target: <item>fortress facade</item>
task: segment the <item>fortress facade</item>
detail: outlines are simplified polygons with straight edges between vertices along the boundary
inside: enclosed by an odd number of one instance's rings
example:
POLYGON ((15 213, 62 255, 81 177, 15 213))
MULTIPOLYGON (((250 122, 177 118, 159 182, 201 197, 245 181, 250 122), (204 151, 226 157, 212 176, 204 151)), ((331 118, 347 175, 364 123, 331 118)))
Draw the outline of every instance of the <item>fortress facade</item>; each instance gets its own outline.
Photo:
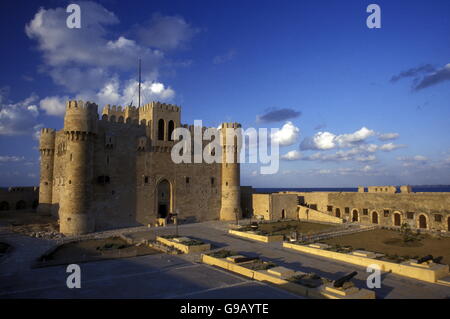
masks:
MULTIPOLYGON (((174 163, 171 158, 171 151, 176 141, 171 139, 174 129, 181 126, 188 129, 193 135, 194 127, 181 124, 181 108, 174 105, 153 102, 140 107, 105 106, 99 119, 97 103, 70 100, 66 106, 63 129, 58 131, 48 128, 42 129, 40 140, 41 163, 38 213, 59 216, 60 232, 67 234, 82 234, 101 230, 138 225, 154 224, 158 218, 166 218, 171 213, 178 213, 178 219, 200 221, 219 219, 224 220, 233 220, 242 213, 240 198, 240 165, 236 162, 227 162, 227 153, 233 152, 232 157, 237 158, 238 150, 235 144, 230 145, 221 137, 222 163, 174 163)), ((240 127, 238 123, 223 123, 220 128, 221 136, 228 130, 240 127)))
POLYGON ((382 226, 392 228, 399 228, 406 223, 412 228, 426 231, 445 232, 450 232, 450 192, 412 192, 411 187, 406 185, 401 187, 399 192, 395 186, 380 186, 358 187, 358 192, 294 192, 288 191, 269 194, 253 194, 253 214, 269 220, 288 218, 297 218, 314 222, 349 223, 355 223, 373 226, 382 226))

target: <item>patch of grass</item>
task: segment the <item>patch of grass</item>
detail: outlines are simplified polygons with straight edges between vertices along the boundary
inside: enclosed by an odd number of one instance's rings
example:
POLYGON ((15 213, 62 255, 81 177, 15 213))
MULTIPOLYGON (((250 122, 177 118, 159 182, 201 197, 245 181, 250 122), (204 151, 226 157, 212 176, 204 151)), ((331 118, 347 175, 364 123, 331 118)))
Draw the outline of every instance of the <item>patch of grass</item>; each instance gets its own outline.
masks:
POLYGON ((313 273, 309 273, 311 274, 306 274, 294 276, 288 279, 288 281, 299 284, 303 286, 305 286, 309 288, 316 288, 322 285, 323 284, 328 282, 329 281, 313 273))
POLYGON ((420 238, 420 241, 404 241, 401 232, 397 231, 382 229, 373 230, 336 237, 324 240, 322 241, 330 245, 335 245, 355 247, 359 247, 363 246, 363 250, 381 253, 387 258, 394 261, 407 260, 407 257, 413 256, 415 257, 420 256, 433 255, 434 257, 443 256, 442 263, 446 264, 450 264, 450 238, 442 237, 440 239, 431 237, 427 234, 421 234, 415 238, 420 238))
POLYGON ((225 250, 221 250, 207 254, 210 256, 216 258, 226 258, 232 256, 238 255, 239 254, 233 251, 225 250))
POLYGON ((256 259, 249 263, 243 264, 241 266, 245 267, 245 268, 257 271, 262 270, 267 270, 271 268, 276 267, 277 265, 270 262, 265 262, 259 259, 256 259))
POLYGON ((104 244, 96 247, 96 250, 103 251, 107 250, 122 249, 129 247, 130 246, 125 244, 111 243, 106 243, 104 244))
POLYGON ((192 240, 182 242, 183 245, 192 246, 201 245, 205 244, 203 242, 199 240, 191 239, 192 240))

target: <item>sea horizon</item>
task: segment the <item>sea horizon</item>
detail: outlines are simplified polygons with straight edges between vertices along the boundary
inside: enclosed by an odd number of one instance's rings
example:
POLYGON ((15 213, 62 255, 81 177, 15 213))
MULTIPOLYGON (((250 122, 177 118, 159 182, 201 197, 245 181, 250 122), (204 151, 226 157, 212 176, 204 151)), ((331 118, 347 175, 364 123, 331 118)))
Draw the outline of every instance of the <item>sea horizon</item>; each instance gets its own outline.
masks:
MULTIPOLYGON (((308 192, 357 192, 359 187, 296 187, 274 187, 270 188, 258 187, 253 190, 257 193, 273 193, 285 191, 308 192)), ((417 193, 424 192, 450 192, 450 185, 410 185, 413 192, 417 193)), ((400 192, 400 186, 396 186, 397 188, 397 192, 400 192)))

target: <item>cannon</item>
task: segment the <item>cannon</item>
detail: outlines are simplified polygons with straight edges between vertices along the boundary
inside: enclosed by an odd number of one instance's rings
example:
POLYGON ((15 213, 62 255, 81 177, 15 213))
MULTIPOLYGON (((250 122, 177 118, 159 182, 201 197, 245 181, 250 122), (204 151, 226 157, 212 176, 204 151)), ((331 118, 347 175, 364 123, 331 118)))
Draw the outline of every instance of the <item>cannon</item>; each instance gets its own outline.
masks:
POLYGON ((429 255, 425 256, 417 260, 417 263, 420 264, 421 264, 428 261, 433 260, 433 256, 432 255, 429 255))
POLYGON ((335 288, 339 288, 343 286, 345 282, 349 282, 351 279, 357 275, 357 272, 355 271, 338 279, 334 281, 333 285, 335 288))

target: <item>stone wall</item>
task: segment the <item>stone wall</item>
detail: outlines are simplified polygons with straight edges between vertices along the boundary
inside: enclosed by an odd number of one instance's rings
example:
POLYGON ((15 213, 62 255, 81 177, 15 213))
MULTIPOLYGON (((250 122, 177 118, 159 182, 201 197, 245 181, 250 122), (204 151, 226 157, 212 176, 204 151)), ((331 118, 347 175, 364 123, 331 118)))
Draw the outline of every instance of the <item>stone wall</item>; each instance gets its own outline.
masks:
POLYGON ((0 211, 27 211, 34 210, 38 207, 39 187, 10 187, 8 188, 0 188, 0 211))
MULTIPOLYGON (((239 164, 228 164, 226 168, 220 163, 193 163, 193 156, 190 163, 173 163, 171 156, 172 147, 179 141, 173 141, 170 134, 173 129, 181 126, 189 129, 193 133, 194 127, 180 124, 180 107, 154 102, 139 108, 104 107, 102 118, 98 120, 97 104, 80 101, 71 101, 67 103, 64 129, 54 132, 54 158, 41 162, 41 171, 45 171, 49 163, 53 164, 52 174, 47 174, 45 179, 41 179, 41 184, 45 185, 46 179, 51 179, 51 189, 44 194, 51 194, 51 207, 47 210, 60 217, 60 226, 66 233, 89 232, 138 225, 154 224, 158 218, 168 217, 172 213, 178 213, 178 220, 201 221, 220 219, 224 201, 229 211, 240 211, 244 202, 251 213, 251 189, 247 190, 245 199, 241 202, 240 195, 239 164), (228 177, 226 183, 222 179, 225 170, 228 177)), ((203 141, 202 149, 211 141, 203 141)), ((238 126, 237 122, 225 125, 238 126)), ((192 138, 191 148, 195 145, 192 138)), ((49 143, 40 143, 45 146, 49 143)))
POLYGON ((338 223, 343 223, 343 219, 334 216, 306 207, 302 206, 298 206, 298 216, 300 220, 314 222, 338 223))
POLYGON ((450 193, 411 193, 367 192, 363 193, 359 192, 298 192, 299 201, 305 206, 316 209, 327 214, 345 219, 347 221, 355 221, 364 224, 377 224, 387 226, 398 227, 405 222, 414 228, 421 228, 429 230, 443 230, 448 231, 450 224, 450 193))
POLYGON ((297 194, 289 194, 275 193, 273 194, 253 194, 252 200, 253 204, 253 215, 259 215, 264 217, 264 220, 294 219, 297 219, 297 194))

